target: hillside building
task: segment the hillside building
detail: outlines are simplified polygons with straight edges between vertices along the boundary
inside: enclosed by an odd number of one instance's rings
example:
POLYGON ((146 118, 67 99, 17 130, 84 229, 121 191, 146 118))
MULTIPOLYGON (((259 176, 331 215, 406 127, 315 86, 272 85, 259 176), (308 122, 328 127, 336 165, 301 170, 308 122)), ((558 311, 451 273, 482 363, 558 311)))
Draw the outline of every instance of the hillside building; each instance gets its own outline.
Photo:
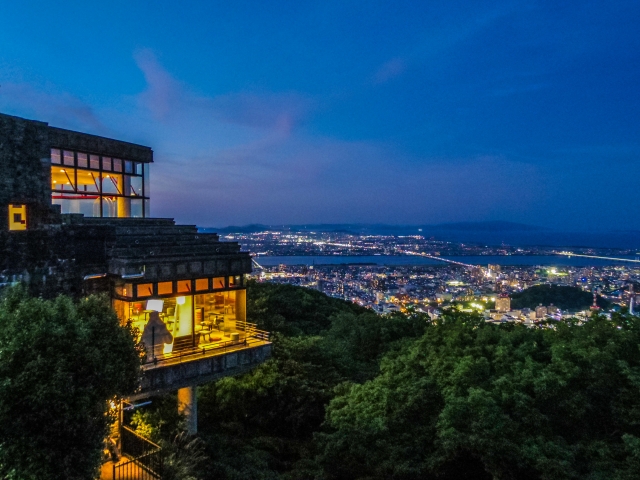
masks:
POLYGON ((511 309, 511 300, 509 296, 504 294, 502 294, 496 298, 495 305, 495 309, 499 312, 509 312, 511 309))
POLYGON ((150 170, 154 156, 151 148, 121 141, 53 127, 46 123, 0 114, 0 285, 21 281, 27 284, 32 294, 50 297, 63 293, 78 297, 95 292, 108 292, 120 320, 137 326, 148 353, 140 389, 131 401, 159 392, 177 390, 182 409, 189 415, 191 432, 196 430, 195 386, 221 377, 246 371, 270 356, 269 334, 246 322, 246 275, 252 271, 251 257, 235 242, 221 242, 217 234, 200 232, 193 225, 176 225, 172 219, 151 217, 150 170))

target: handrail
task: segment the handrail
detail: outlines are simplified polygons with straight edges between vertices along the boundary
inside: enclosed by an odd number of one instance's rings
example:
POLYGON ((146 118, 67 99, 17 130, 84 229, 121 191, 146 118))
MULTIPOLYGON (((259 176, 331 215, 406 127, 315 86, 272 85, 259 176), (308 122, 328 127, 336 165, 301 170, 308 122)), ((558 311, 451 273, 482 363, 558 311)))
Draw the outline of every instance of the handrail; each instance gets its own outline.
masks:
POLYGON ((138 470, 137 475, 144 480, 151 479, 161 479, 163 468, 163 457, 161 447, 148 439, 138 434, 134 431, 126 426, 122 426, 121 431, 121 452, 132 459, 119 465, 114 465, 113 470, 113 479, 116 480, 120 479, 131 478, 136 466, 138 470))
POLYGON ((146 444, 149 444, 151 447, 151 449, 161 449, 161 447, 147 438, 140 435, 136 432, 130 428, 124 425, 123 424, 122 429, 122 430, 128 434, 129 434, 134 438, 144 444, 145 443, 145 448, 149 448, 146 444))
POLYGON ((250 337, 246 337, 240 341, 226 341, 221 344, 219 343, 209 347, 196 347, 186 350, 180 350, 179 353, 173 353, 162 358, 156 357, 152 360, 145 362, 142 367, 152 368, 162 364, 181 363, 185 360, 200 356, 205 356, 215 351, 220 351, 220 353, 225 353, 229 351, 237 350, 241 347, 245 348, 253 343, 258 343, 264 341, 269 341, 270 333, 262 331, 256 331, 256 333, 250 337))
POLYGON ((112 476, 113 480, 125 480, 133 478, 140 480, 161 480, 161 474, 154 471, 147 467, 147 464, 159 462, 158 465, 162 466, 163 460, 160 451, 153 451, 140 457, 131 459, 125 462, 113 465, 112 476))

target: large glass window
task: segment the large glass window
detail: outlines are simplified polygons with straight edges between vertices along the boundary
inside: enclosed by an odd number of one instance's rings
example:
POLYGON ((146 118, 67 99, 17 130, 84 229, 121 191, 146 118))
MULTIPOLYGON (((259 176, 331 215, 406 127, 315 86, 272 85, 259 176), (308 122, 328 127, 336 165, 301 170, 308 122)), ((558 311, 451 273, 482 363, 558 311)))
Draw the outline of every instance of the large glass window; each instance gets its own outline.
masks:
POLYGON ((207 278, 203 278, 201 279, 196 279, 196 291, 208 291, 209 289, 209 279, 207 278))
MULTIPOLYGON (((246 323, 246 290, 235 290, 191 295, 176 293, 170 297, 160 297, 152 295, 135 299, 115 299, 113 305, 122 323, 129 323, 138 332, 139 340, 144 344, 147 355, 147 363, 173 355, 184 353, 184 349, 216 348, 246 341, 255 331, 255 325, 246 323), (180 345, 180 352, 174 352, 174 345, 180 345)), ((151 291, 150 284, 135 285, 139 297, 142 290, 151 291)), ((128 284, 115 289, 117 295, 123 294, 132 287, 128 284)), ((158 286, 158 293, 168 286, 161 282, 158 286)))
POLYGON ((237 331, 243 329, 246 321, 246 296, 244 290, 238 290, 204 294, 198 294, 194 295, 196 316, 196 328, 198 328, 198 320, 204 330, 209 329, 215 332, 220 332, 224 336, 230 332, 237 331))
POLYGON ((190 293, 191 291, 191 280, 181 280, 177 282, 177 292, 180 293, 190 293))
POLYGON ((135 218, 139 218, 144 217, 143 206, 142 200, 135 199, 131 199, 130 202, 130 215, 128 216, 135 218))
POLYGON ((86 153, 55 149, 51 149, 51 174, 52 204, 60 205, 62 213, 80 213, 86 216, 119 217, 149 217, 149 188, 148 184, 149 166, 143 163, 86 153))
POLYGON ((165 295, 172 294, 173 292, 173 282, 159 282, 158 285, 158 295, 165 295))
POLYGON ((159 358, 171 356, 175 339, 180 339, 184 349, 184 339, 191 339, 193 349, 198 345, 199 335, 194 335, 194 308, 193 295, 168 298, 151 298, 132 301, 114 300, 114 309, 123 323, 128 323, 138 331, 138 338, 144 345, 147 355, 147 361, 153 361, 154 357, 159 358))
POLYGON ((69 166, 74 166, 75 162, 74 161, 74 152, 70 151, 64 151, 63 158, 64 156, 64 165, 69 166))
POLYGON ((140 284, 136 286, 137 288, 137 296, 140 297, 148 297, 153 295, 153 284, 149 283, 147 284, 140 284))
POLYGON ((77 155, 77 159, 78 165, 77 163, 78 168, 88 168, 88 155, 85 153, 78 153, 77 155))

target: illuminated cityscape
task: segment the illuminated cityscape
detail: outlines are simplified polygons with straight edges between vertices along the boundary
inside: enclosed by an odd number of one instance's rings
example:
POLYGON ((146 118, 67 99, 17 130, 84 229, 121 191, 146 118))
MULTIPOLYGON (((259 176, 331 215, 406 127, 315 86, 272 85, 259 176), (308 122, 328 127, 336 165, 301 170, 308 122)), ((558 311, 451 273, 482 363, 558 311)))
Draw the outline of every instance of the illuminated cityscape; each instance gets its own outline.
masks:
MULTIPOLYGON (((345 299, 382 313, 413 310, 436 315, 443 309, 451 306, 466 311, 481 312, 488 321, 527 321, 537 318, 529 309, 510 310, 508 296, 536 285, 552 285, 577 287, 587 292, 594 292, 613 303, 614 308, 629 307, 631 296, 629 285, 640 282, 640 262, 632 249, 616 249, 537 247, 494 246, 451 242, 426 238, 422 236, 362 235, 334 232, 298 232, 286 230, 251 233, 226 234, 225 239, 237 241, 246 249, 258 253, 254 258, 254 278, 260 281, 291 284, 315 289, 333 297, 345 299)), ((586 315, 589 309, 560 311, 552 308, 553 312, 544 312, 558 319, 563 316, 586 315)))
POLYGON ((3 2, 0 24, 0 480, 640 480, 640 102, 640 2, 465 1, 175 1, 52 2, 31 0, 3 2))

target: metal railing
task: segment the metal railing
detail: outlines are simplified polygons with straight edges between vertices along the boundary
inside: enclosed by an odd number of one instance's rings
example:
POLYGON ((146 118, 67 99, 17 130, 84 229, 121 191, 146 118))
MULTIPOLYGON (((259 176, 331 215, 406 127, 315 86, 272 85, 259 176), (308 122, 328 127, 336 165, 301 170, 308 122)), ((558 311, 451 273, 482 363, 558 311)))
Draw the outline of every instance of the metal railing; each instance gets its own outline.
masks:
POLYGON ((151 471, 141 466, 140 461, 146 461, 146 457, 150 457, 157 456, 157 453, 151 453, 137 459, 132 459, 122 463, 113 465, 113 480, 130 480, 134 479, 139 480, 161 480, 161 475, 151 471))
POLYGON ((244 331, 247 337, 251 337, 256 338, 260 340, 268 341, 270 337, 270 333, 266 331, 258 329, 256 324, 243 321, 239 320, 236 320, 236 328, 239 330, 244 331))
POLYGON ((200 357, 212 356, 224 354, 230 351, 243 349, 249 347, 253 344, 270 340, 270 332, 258 329, 256 324, 238 320, 236 322, 236 329, 245 333, 245 337, 240 340, 220 342, 208 346, 196 347, 184 349, 161 356, 155 357, 151 360, 147 360, 144 364, 144 368, 152 368, 157 366, 175 363, 181 363, 191 361, 200 357))
POLYGON ((113 466, 113 480, 120 480, 136 478, 140 480, 152 480, 161 479, 163 468, 163 459, 162 450, 160 446, 141 436, 124 425, 121 430, 121 452, 131 458, 130 460, 113 466))
POLYGON ((152 360, 147 361, 143 365, 144 368, 151 368, 168 364, 188 362, 199 358, 203 358, 209 356, 221 355, 236 350, 240 350, 251 347, 254 344, 260 343, 264 341, 269 341, 269 332, 258 333, 252 338, 247 337, 238 341, 228 341, 214 344, 214 345, 202 347, 197 347, 190 349, 185 349, 178 352, 174 352, 162 357, 156 357, 152 360))

